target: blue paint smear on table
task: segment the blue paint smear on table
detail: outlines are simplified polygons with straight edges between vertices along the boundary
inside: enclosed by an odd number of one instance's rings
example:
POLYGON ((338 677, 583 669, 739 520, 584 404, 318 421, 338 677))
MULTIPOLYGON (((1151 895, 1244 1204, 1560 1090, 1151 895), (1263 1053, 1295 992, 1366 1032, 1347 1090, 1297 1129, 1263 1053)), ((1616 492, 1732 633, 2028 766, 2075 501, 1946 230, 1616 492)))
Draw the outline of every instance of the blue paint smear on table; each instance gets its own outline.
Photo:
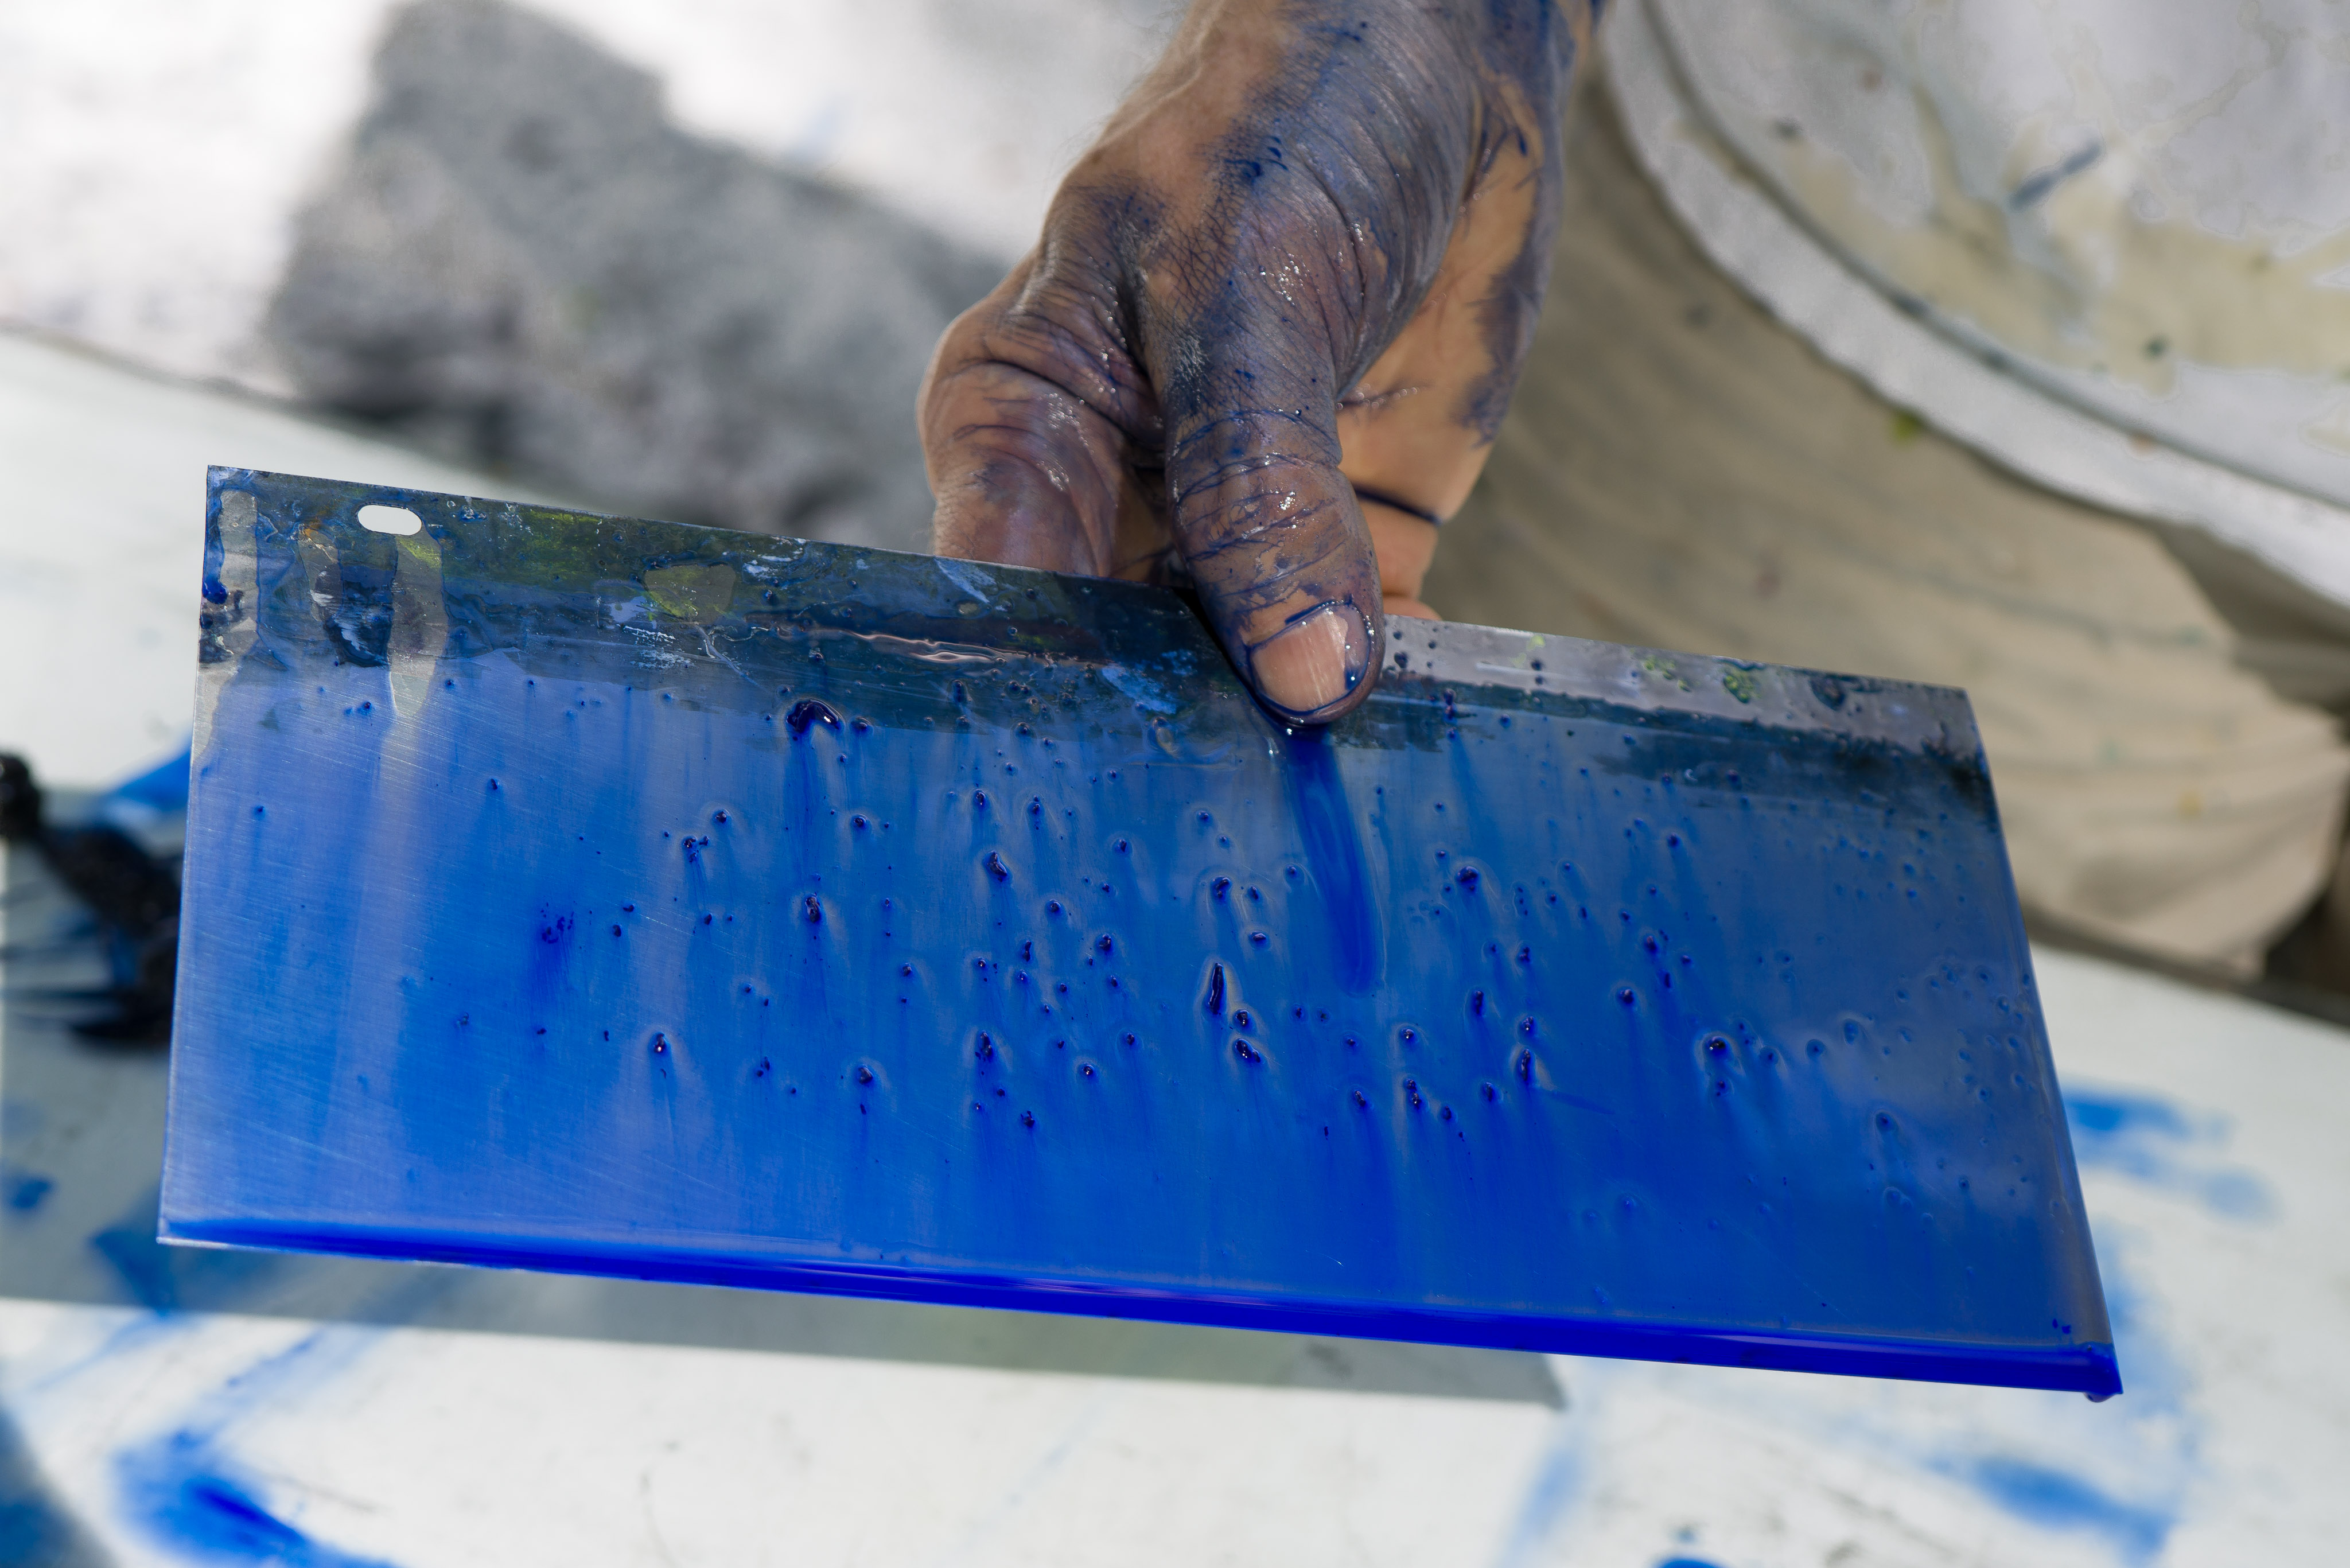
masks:
POLYGON ((1552 1417, 1551 1427, 1532 1473, 1521 1492, 1495 1561, 1495 1568, 1522 1568, 1543 1560, 1546 1544, 1580 1494, 1586 1479, 1583 1429, 1589 1418, 1579 1412, 1562 1409, 1552 1417))
POLYGON ((2115 1173, 2136 1182, 2180 1195, 2227 1219, 2262 1220, 2274 1215, 2277 1199, 2267 1184, 2252 1170, 2216 1163, 2215 1157, 2228 1136, 2224 1117, 2190 1112, 2153 1094, 2075 1085, 2064 1096, 2075 1157, 2079 1166, 2115 1173))
POLYGON ((191 763, 190 750, 184 747, 175 756, 112 787, 100 801, 100 807, 112 801, 125 802, 160 815, 184 811, 189 795, 191 763))
POLYGON ((2013 1459, 1987 1459, 1977 1462, 1963 1478, 1997 1505, 2018 1517, 2050 1529, 2085 1531, 2105 1537, 2125 1562, 2147 1562, 2162 1547, 2176 1521, 2170 1511, 2132 1504, 2116 1498, 2076 1476, 2056 1469, 2013 1459))
POLYGON ((270 1511, 259 1499, 259 1485, 216 1455, 211 1443, 199 1434, 182 1430, 118 1457, 117 1479, 126 1512, 155 1540, 199 1561, 287 1564, 291 1568, 390 1568, 383 1560, 346 1552, 318 1542, 270 1511))
POLYGON ((1927 1468, 1968 1486, 2001 1510, 2044 1529, 2098 1535, 2120 1561, 2135 1563, 2157 1557, 2190 1505, 2202 1472, 2202 1417, 2192 1406, 2193 1382, 2187 1366, 2160 1329, 2158 1301, 2132 1279, 2124 1265, 2138 1241, 2130 1231, 2101 1225, 2108 1247, 2102 1273, 2117 1349, 2131 1367, 2130 1398, 2086 1411, 2070 1406, 2048 1410, 2037 1453, 1987 1452, 1938 1455, 1927 1468))
POLYGON ((225 1433, 235 1422, 292 1392, 332 1375, 373 1340, 373 1334, 341 1329, 317 1331, 234 1376, 172 1430, 118 1452, 114 1461, 117 1493, 124 1516, 147 1537, 178 1554, 200 1562, 272 1563, 296 1568, 391 1568, 384 1560, 349 1552, 317 1540, 267 1505, 265 1488, 226 1452, 225 1433))
POLYGON ((216 472, 164 1219, 169 1237, 1492 1345, 2109 1391, 2118 1386, 2023 938, 1971 721, 1957 693, 1458 628, 1412 628, 1369 705, 1326 732, 1291 737, 1257 708, 1180 600, 1142 587, 277 477, 216 472), (399 544, 350 521, 359 504, 408 506, 427 526, 399 544))

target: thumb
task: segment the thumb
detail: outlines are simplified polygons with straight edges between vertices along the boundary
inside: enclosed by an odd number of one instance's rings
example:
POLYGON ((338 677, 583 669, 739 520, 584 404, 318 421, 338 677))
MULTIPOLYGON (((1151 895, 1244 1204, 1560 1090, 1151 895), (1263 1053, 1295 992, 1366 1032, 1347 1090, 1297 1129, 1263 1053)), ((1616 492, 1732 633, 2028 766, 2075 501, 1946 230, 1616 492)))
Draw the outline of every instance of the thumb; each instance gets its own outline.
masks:
POLYGON ((1384 633, 1383 595, 1373 542, 1351 484, 1339 469, 1336 370, 1326 347, 1301 340, 1274 310, 1266 321, 1245 310, 1211 338, 1196 334, 1155 362, 1180 369, 1161 380, 1173 531, 1211 626, 1233 661, 1269 709, 1289 722, 1321 723, 1340 717, 1367 698, 1376 679, 1384 633))

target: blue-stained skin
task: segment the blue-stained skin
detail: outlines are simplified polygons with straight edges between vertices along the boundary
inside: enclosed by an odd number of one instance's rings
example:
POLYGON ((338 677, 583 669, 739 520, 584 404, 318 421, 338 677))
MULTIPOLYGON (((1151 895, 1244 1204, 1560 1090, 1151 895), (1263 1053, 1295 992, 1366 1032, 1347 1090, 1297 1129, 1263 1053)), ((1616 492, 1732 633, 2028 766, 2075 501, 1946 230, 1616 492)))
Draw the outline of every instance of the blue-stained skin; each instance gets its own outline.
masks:
POLYGON ((1388 613, 1428 614, 1416 598, 1440 521, 1461 504, 1482 465, 1528 348, 1544 289, 1558 211, 1560 97, 1593 14, 1576 0, 1471 0, 1451 4, 1201 1, 1156 67, 1073 170, 1051 206, 1038 248, 943 337, 921 400, 940 553, 1101 575, 1188 575, 1223 646, 1260 696, 1284 719, 1321 722, 1350 710, 1369 693, 1388 613))

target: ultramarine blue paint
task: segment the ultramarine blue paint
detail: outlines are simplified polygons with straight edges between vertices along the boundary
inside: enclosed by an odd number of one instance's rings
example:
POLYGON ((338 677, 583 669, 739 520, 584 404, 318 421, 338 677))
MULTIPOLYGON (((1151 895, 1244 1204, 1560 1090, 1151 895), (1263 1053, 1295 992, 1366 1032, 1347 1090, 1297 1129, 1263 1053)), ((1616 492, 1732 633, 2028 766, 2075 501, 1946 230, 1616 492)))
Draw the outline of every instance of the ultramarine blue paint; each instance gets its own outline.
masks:
POLYGON ((10 1210, 20 1213, 30 1213, 40 1206, 55 1187, 52 1179, 37 1172, 14 1168, 0 1170, 0 1198, 10 1210))
POLYGON ((1975 1465, 1967 1479, 1979 1490, 2010 1513, 2047 1528, 2087 1531, 2104 1536, 2126 1562, 2148 1561, 2163 1545, 2174 1522, 2168 1513, 2120 1501, 2077 1477, 2057 1469, 2016 1459, 1987 1459, 1975 1465))
POLYGON ((151 1230, 143 1234, 117 1226, 92 1234, 89 1244, 104 1257, 134 1301, 151 1311, 163 1314, 178 1308, 177 1289, 169 1267, 170 1258, 156 1242, 151 1230))
POLYGON ((116 1476, 127 1508, 148 1532, 198 1561, 283 1564, 289 1568, 390 1568, 383 1560, 355 1555, 321 1543, 274 1514, 258 1499, 257 1484, 221 1463, 209 1441, 199 1433, 180 1430, 118 1457, 116 1476))
POLYGON ((275 1272, 275 1260, 247 1252, 165 1247, 158 1241, 159 1193, 152 1188, 119 1218, 89 1237, 89 1245, 108 1262, 131 1301, 161 1315, 190 1307, 219 1309, 232 1303, 255 1281, 275 1272))
POLYGON ((1369 704, 1319 736, 1293 738, 1268 721, 1178 598, 1139 587, 223 471, 214 475, 204 717, 199 727, 163 1221, 166 1237, 1442 1341, 2113 1392, 2118 1384, 2022 936, 1971 723, 1955 693, 1846 680, 1832 712, 1800 676, 1460 628, 1415 630, 1369 704), (417 511, 439 563, 428 577, 349 518, 378 501, 417 511), (224 523, 224 496, 251 496, 258 520, 224 523))
POLYGON ((2229 1219, 2256 1220, 2272 1217, 2277 1205, 2274 1194, 2257 1174, 2246 1168, 2212 1164, 2209 1158, 2224 1137, 2224 1124, 2211 1116, 2193 1116, 2160 1097, 2135 1092, 2081 1091, 2077 1088, 2064 1097, 2076 1160, 2081 1166, 2112 1171, 2143 1184, 2178 1193, 2229 1219))
POLYGON ((2132 1370, 2129 1398, 2085 1408, 2068 1400, 2043 1407, 2027 1445, 1925 1456, 1926 1468, 1968 1487, 1991 1504, 2046 1530, 2096 1532, 2126 1560, 2157 1556, 2209 1478, 2202 1451, 2207 1417, 2196 1402, 2193 1378, 2165 1331, 2160 1301, 2129 1276, 2126 1264, 2142 1241, 2127 1226, 2101 1223, 2102 1274, 2117 1353, 2132 1370))
POLYGON ((188 749, 183 748, 176 756, 113 787, 105 799, 125 801, 158 813, 175 813, 185 810, 188 797, 191 758, 188 749))
POLYGON ((1050 204, 1043 244, 942 338, 920 417, 939 505, 932 535, 950 555, 1112 573, 1152 556, 1179 565, 1233 659, 1243 665, 1303 616, 1326 609, 1357 626, 1338 698, 1313 711, 1323 719, 1366 698, 1378 673, 1381 579, 1358 502, 1369 495, 1433 522, 1454 504, 1448 472, 1394 477, 1368 491, 1340 473, 1339 421, 1404 389, 1361 383, 1421 312, 1471 210, 1523 213, 1508 263, 1456 278, 1447 337, 1482 350, 1468 386, 1418 386, 1419 417, 1453 421, 1492 441, 1531 345, 1550 269, 1563 188, 1562 113, 1570 67, 1596 8, 1538 0, 1366 9, 1328 0, 1291 0, 1247 42, 1248 64, 1228 70, 1231 50, 1201 41, 1210 64, 1139 95, 1124 132, 1103 142, 1050 204), (1152 544, 1118 522, 1140 514, 1167 525, 1152 544))
POLYGON ((1684 1556, 1679 1556, 1659 1562, 1656 1568, 1720 1568, 1717 1564, 1708 1561, 1684 1556))
POLYGON ((254 1364, 214 1390, 170 1430, 116 1453, 113 1470, 122 1514, 140 1532, 182 1556, 200 1562, 283 1564, 287 1568, 390 1568, 380 1560, 349 1552, 317 1540, 267 1506, 265 1486, 238 1465, 226 1450, 225 1435, 239 1420, 292 1392, 334 1374, 371 1341, 372 1336, 349 1331, 318 1330, 254 1364))
POLYGON ((1541 1561, 1544 1547, 1580 1494, 1585 1477, 1581 1423, 1588 1417, 1563 1409, 1553 1417, 1552 1429, 1533 1474, 1523 1490, 1508 1530, 1495 1560, 1496 1568, 1517 1568, 1541 1561))

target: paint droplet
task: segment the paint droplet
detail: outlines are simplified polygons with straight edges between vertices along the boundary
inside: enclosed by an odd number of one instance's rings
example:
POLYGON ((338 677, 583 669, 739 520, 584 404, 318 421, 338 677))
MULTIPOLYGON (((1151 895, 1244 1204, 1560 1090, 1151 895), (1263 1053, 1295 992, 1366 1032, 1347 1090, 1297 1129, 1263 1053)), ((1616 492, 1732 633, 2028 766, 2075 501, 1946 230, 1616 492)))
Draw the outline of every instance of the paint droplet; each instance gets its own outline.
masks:
POLYGON ((816 699, 803 699, 794 704, 787 713, 786 723, 795 735, 804 735, 812 723, 820 723, 837 732, 842 727, 839 716, 829 705, 816 699))

